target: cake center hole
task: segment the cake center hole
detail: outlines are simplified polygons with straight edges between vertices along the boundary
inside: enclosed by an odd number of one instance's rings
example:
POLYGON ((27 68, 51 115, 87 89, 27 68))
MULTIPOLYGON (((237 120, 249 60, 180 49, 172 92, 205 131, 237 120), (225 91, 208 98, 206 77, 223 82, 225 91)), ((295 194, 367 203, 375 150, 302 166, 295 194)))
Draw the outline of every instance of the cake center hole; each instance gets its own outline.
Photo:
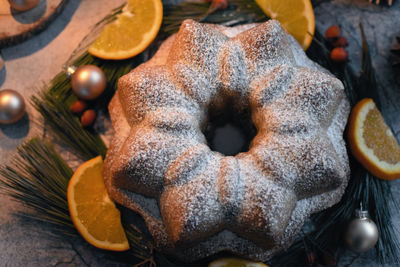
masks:
POLYGON ((246 109, 240 112, 231 105, 230 104, 222 109, 210 108, 207 121, 206 126, 203 132, 211 150, 219 152, 226 156, 233 156, 239 153, 248 151, 251 142, 257 132, 256 128, 253 124, 251 118, 251 113, 250 109, 246 109))

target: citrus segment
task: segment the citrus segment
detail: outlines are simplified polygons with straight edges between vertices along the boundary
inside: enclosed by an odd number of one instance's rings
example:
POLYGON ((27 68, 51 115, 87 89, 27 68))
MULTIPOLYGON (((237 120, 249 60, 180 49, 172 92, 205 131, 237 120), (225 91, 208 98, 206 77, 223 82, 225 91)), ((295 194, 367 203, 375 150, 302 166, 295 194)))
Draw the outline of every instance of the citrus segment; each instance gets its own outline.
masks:
POLYGON ((260 262, 255 262, 244 260, 233 258, 223 258, 214 261, 209 264, 208 267, 268 267, 268 266, 260 262))
POLYGON ((71 218, 76 228, 83 238, 91 244, 99 248, 104 249, 118 251, 128 250, 129 246, 120 218, 120 213, 108 195, 103 180, 102 172, 103 162, 101 156, 99 156, 82 164, 76 171, 70 180, 67 193, 68 203, 71 218))
POLYGON ((312 37, 315 31, 315 21, 314 14, 310 0, 255 0, 260 7, 266 15, 273 19, 278 20, 286 31, 290 33, 299 43, 305 51, 309 47, 312 41, 312 37))
POLYGON ((349 122, 349 144, 352 152, 358 161, 360 161, 367 170, 377 177, 389 180, 400 178, 400 147, 391 130, 385 122, 381 114, 372 99, 367 98, 362 100, 356 105, 352 111, 349 122))
POLYGON ((144 51, 152 42, 155 38, 161 26, 163 14, 163 8, 161 0, 129 0, 122 13, 118 15, 117 19, 105 27, 100 35, 91 46, 89 49, 89 53, 100 58, 107 59, 124 59, 132 57, 144 51))

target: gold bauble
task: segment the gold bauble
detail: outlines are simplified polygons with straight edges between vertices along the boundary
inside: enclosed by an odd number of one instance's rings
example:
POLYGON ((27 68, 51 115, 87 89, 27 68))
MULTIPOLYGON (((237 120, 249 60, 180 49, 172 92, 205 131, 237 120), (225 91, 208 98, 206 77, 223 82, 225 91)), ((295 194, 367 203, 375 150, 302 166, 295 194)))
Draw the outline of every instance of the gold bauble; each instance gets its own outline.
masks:
POLYGON ((25 102, 23 97, 17 92, 9 89, 5 89, 0 91, 0 123, 5 124, 11 124, 16 122, 20 120, 24 116, 25 112, 25 102))
POLYGON ((71 77, 71 85, 74 93, 80 98, 86 100, 92 100, 96 98, 102 94, 106 86, 106 78, 103 71, 98 67, 94 65, 83 65, 76 69, 73 73, 71 77))

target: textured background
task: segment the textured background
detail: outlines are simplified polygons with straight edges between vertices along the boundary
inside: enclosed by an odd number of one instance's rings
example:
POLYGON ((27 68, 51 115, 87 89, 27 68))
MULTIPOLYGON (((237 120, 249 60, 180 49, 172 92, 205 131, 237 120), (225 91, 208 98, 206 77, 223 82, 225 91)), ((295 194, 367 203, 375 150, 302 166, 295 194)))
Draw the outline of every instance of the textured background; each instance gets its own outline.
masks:
MULTIPOLYGON (((125 0, 70 0, 63 12, 44 32, 25 42, 2 50, 1 53, 5 62, 5 68, 0 71, 0 89, 12 88, 18 91, 27 99, 60 71, 63 64, 80 41, 89 31, 92 26, 112 9, 120 5, 125 0)), ((367 0, 337 0, 320 4, 315 10, 317 26, 323 33, 331 24, 340 24, 343 30, 343 34, 349 41, 350 63, 354 68, 359 69, 361 60, 361 41, 358 24, 363 23, 372 53, 374 66, 377 71, 377 77, 382 89, 380 93, 382 104, 382 112, 385 118, 392 127, 398 139, 400 139, 400 69, 392 69, 391 64, 393 57, 390 52, 395 42, 395 35, 400 36, 400 0, 398 0, 392 8, 370 5, 367 0)), ((0 194, 0 266, 117 266, 108 259, 99 257, 94 248, 79 240, 70 240, 60 241, 52 238, 47 228, 30 221, 20 221, 12 214, 24 209, 23 206, 12 201, 6 196, 0 194)), ((44 131, 38 124, 39 117, 28 104, 28 115, 21 121, 15 125, 9 126, 0 125, 0 164, 6 163, 11 155, 15 153, 15 148, 28 138, 43 135, 44 131)), ((352 266, 377 266, 372 251, 355 260, 352 266)), ((392 188, 395 196, 400 200, 400 181, 394 181, 392 188)), ((393 209, 395 228, 400 229, 400 216, 397 210, 393 209)), ((350 262, 355 256, 348 252, 339 265, 344 266, 350 262)))

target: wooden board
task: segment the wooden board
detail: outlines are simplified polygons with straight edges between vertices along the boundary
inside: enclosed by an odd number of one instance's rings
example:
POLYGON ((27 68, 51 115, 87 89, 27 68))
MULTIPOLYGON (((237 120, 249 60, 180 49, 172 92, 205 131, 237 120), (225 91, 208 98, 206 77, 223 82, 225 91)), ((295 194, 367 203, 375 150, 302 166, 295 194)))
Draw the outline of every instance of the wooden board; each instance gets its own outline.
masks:
POLYGON ((19 12, 11 9, 8 0, 0 0, 0 48, 16 44, 23 41, 40 32, 47 27, 52 20, 61 12, 68 0, 41 0, 39 4, 34 8, 28 11, 23 12, 19 12))

